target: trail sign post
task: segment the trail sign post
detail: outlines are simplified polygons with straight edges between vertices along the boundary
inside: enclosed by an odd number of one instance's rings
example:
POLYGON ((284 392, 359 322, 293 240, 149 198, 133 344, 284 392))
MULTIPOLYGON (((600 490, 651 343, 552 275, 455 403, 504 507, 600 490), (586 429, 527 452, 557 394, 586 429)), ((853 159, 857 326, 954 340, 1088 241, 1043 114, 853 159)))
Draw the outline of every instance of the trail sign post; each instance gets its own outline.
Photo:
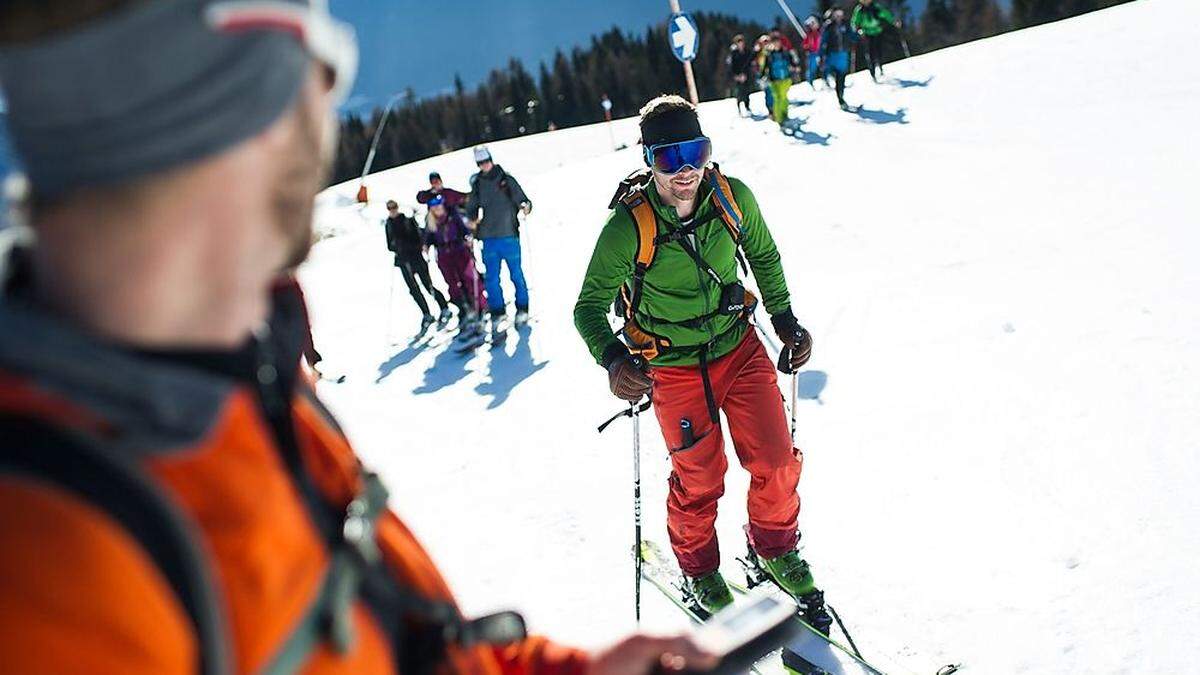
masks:
POLYGON ((669 0, 670 7, 672 12, 668 24, 668 42, 676 58, 682 62, 690 99, 693 104, 699 104, 698 95, 691 63, 698 53, 699 43, 699 31, 693 18, 688 14, 683 13, 680 8, 679 0, 669 0))

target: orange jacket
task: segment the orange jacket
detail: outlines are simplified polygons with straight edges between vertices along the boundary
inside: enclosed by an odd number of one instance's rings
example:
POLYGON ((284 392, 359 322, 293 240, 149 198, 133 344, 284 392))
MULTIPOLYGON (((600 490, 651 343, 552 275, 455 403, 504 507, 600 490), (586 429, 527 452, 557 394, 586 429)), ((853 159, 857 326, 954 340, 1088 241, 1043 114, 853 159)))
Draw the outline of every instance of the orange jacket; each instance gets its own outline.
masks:
MULTIPOLYGON (((13 673, 186 674, 201 672, 202 631, 155 556, 155 540, 141 520, 146 509, 117 513, 88 494, 114 488, 105 481, 70 483, 83 472, 73 461, 96 454, 131 468, 134 481, 144 480, 185 526, 211 588, 212 625, 222 662, 203 672, 258 673, 271 663, 321 591, 331 549, 312 513, 341 514, 364 486, 359 460, 308 384, 298 379, 282 419, 290 419, 292 439, 281 442, 264 386, 171 359, 125 351, 81 334, 5 295, 0 302, 0 418, 0 671, 13 673), (48 480, 20 463, 62 454, 63 482, 48 480)), ((300 672, 315 674, 408 672, 401 664, 432 641, 383 616, 361 596, 348 611, 353 639, 344 654, 325 641, 308 655, 300 672)), ((587 667, 585 655, 536 637, 507 646, 449 647, 436 673, 579 675, 587 667)), ((450 590, 412 534, 394 514, 386 512, 377 520, 376 541, 386 582, 426 598, 453 603, 450 590)), ((281 367, 297 368, 302 339, 295 324, 295 298, 279 297, 269 342, 281 367)), ((259 382, 272 381, 258 365, 259 382)))

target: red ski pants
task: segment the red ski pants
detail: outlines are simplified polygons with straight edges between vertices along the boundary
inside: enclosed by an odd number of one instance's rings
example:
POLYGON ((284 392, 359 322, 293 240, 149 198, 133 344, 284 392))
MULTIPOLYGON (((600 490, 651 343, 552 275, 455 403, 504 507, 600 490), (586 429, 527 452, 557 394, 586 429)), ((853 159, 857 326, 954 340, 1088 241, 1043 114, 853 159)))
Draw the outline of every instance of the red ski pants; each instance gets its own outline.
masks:
MULTIPOLYGON (((738 459, 751 476, 748 498, 749 534, 759 555, 770 559, 795 548, 798 539, 797 525, 800 503, 797 488, 802 465, 801 453, 793 447, 774 366, 754 331, 750 330, 735 350, 707 365, 716 404, 725 415, 738 459)), ((718 568, 720 556, 715 527, 718 500, 723 494, 727 466, 722 429, 710 420, 699 366, 652 368, 652 403, 671 456, 673 470, 670 477, 667 507, 669 538, 683 573, 698 577, 718 568), (685 449, 680 422, 687 418, 693 426, 694 444, 685 449)))

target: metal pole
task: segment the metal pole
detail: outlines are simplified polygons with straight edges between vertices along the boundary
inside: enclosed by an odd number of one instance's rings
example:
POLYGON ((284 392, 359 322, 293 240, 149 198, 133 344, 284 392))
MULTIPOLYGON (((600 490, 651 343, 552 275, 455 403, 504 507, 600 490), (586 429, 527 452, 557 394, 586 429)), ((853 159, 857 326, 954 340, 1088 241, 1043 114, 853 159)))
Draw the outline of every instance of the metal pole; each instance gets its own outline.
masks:
POLYGON ((793 372, 790 379, 790 406, 790 431, 792 446, 795 447, 796 425, 797 416, 798 382, 798 372, 793 372))
POLYGON ((360 180, 365 180, 373 163, 376 153, 378 144, 380 141, 382 132, 390 116, 390 114, 395 104, 399 99, 401 95, 397 94, 390 99, 387 105, 378 125, 363 168, 360 180))
MULTIPOLYGON (((689 95, 691 102, 695 105, 699 105, 698 95, 692 66, 690 61, 683 63, 683 67, 689 95)), ((680 7, 679 0, 668 0, 673 15, 682 13, 680 7)))
POLYGON ((635 619, 640 625, 640 594, 643 562, 641 526, 640 464, 640 429, 639 414, 636 402, 630 404, 630 414, 632 418, 634 462, 634 511, 635 533, 635 554, 636 558, 635 571, 635 619))
POLYGON ((392 315, 394 304, 395 272, 394 263, 389 269, 390 282, 389 283, 389 297, 388 306, 386 314, 387 318, 386 335, 385 339, 390 345, 393 341, 392 322, 392 315))
POLYGON ((807 33, 797 19, 784 0, 777 0, 778 4, 783 10, 787 17, 799 34, 802 39, 806 37, 807 33))

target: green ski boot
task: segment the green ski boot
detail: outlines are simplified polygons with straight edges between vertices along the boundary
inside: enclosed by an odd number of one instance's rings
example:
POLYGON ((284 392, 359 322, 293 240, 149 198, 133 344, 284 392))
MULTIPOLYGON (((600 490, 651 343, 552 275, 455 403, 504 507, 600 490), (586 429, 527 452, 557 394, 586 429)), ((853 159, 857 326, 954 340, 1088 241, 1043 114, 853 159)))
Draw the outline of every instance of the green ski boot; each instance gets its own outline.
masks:
POLYGON ((781 588, 797 601, 803 617, 807 623, 822 633, 828 636, 833 620, 825 606, 823 592, 816 588, 808 563, 800 557, 798 552, 794 550, 769 560, 760 558, 761 569, 781 588))
POLYGON ((686 602, 702 613, 707 618, 733 603, 733 598, 730 590, 719 570, 714 571, 699 577, 685 577, 684 597, 686 602))
POLYGON ((815 587, 813 579, 807 562, 800 557, 798 552, 793 550, 775 558, 768 559, 760 558, 762 567, 777 585, 791 595, 799 597, 811 592, 815 587))

